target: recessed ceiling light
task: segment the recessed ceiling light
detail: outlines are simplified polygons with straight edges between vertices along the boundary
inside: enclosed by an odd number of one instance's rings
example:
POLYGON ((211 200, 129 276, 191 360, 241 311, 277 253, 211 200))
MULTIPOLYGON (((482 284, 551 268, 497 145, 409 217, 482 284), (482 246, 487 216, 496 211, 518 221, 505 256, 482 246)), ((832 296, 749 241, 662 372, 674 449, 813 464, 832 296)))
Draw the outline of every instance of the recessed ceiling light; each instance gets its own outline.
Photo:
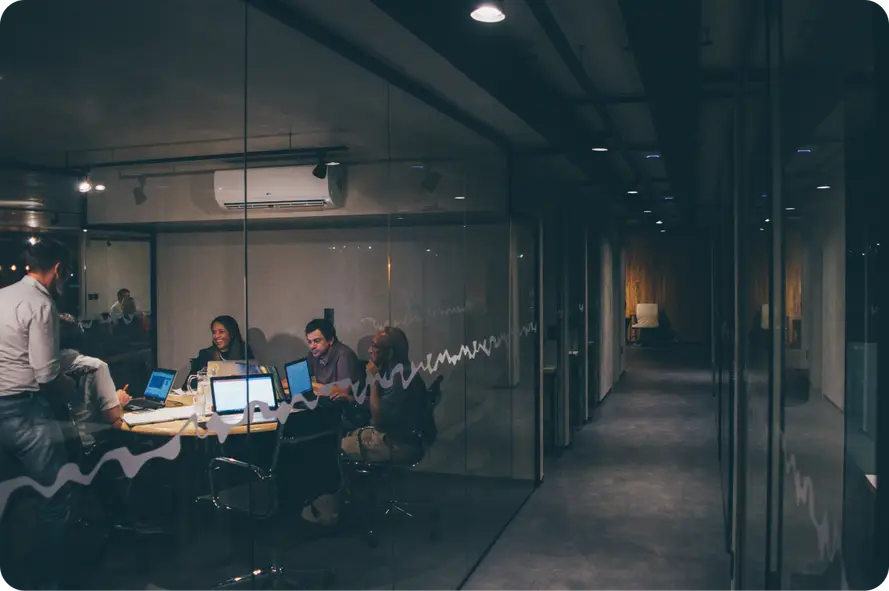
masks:
POLYGON ((660 154, 652 153, 654 154, 648 154, 644 157, 647 159, 656 159, 660 158, 660 154))
POLYGON ((644 212, 642 213, 649 214, 651 213, 651 210, 644 210, 644 212))
POLYGON ((89 179, 83 179, 78 183, 77 190, 81 193, 85 193, 89 192, 92 188, 92 184, 89 179))
POLYGON ((657 226, 658 225, 662 225, 663 224, 662 220, 660 220, 656 221, 657 226))
POLYGON ((98 192, 102 192, 106 190, 106 186, 105 185, 100 183, 95 186, 95 190, 98 192))
POLYGON ((329 166, 339 166, 341 163, 338 161, 330 161, 326 163, 328 167, 329 166))
POLYGON ((498 23, 504 21, 506 16, 500 1, 492 0, 487 0, 478 3, 476 7, 470 14, 471 18, 479 22, 488 23, 498 23))
POLYGON ((595 147, 591 149, 593 150, 591 151, 598 152, 608 152, 609 149, 604 147, 595 147))
POLYGON ((822 185, 815 187, 819 190, 826 190, 831 188, 831 186, 829 185, 822 185))
POLYGON ((465 198, 465 196, 455 196, 454 199, 457 200, 464 200, 465 198))
POLYGON ((764 231, 764 227, 763 229, 761 226, 760 231, 764 231))
POLYGON ((769 223, 770 221, 769 217, 768 219, 767 217, 764 221, 766 222, 764 223, 769 223))
POLYGON ((785 210, 788 211, 795 211, 796 208, 794 207, 786 207, 785 210))
POLYGON ((761 194, 761 198, 765 199, 766 197, 767 199, 767 194, 761 194))
POLYGON ((81 231, 83 231, 83 233, 87 233, 88 231, 89 230, 85 228, 81 231))
POLYGON ((638 194, 638 191, 634 190, 630 190, 626 192, 628 193, 626 194, 634 195, 638 194))
POLYGON ((669 201, 671 201, 675 198, 672 196, 663 196, 663 199, 669 201))
POLYGON ((812 149, 808 148, 799 148, 801 149, 797 149, 797 153, 802 153, 800 154, 807 153, 812 153, 812 149))
POLYGON ((37 243, 37 239, 35 236, 31 236, 28 240, 29 244, 34 245, 37 243))
POLYGON ((662 233, 665 233, 666 231, 667 230, 663 229, 659 231, 662 233))

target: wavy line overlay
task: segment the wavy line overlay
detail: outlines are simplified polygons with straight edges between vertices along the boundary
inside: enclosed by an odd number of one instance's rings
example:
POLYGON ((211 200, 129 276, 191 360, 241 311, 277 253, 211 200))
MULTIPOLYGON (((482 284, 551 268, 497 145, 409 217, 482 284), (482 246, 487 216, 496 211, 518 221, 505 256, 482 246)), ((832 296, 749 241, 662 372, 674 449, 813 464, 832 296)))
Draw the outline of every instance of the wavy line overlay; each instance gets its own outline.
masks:
MULTIPOLYGON (((20 476, 0 483, 0 517, 2 517, 12 493, 22 488, 30 487, 45 497, 50 497, 67 483, 89 485, 105 463, 118 462, 127 478, 134 478, 148 461, 155 459, 173 460, 180 454, 182 433, 189 429, 194 429, 198 438, 203 439, 209 436, 208 431, 214 432, 220 444, 226 440, 231 430, 239 426, 254 424, 254 411, 252 403, 239 423, 224 422, 215 412, 206 422, 207 430, 197 429, 201 419, 196 415, 192 415, 178 432, 162 446, 140 454, 134 454, 124 446, 105 453, 90 472, 84 474, 75 463, 70 462, 62 466, 53 485, 41 485, 28 476, 20 476)), ((367 398, 372 384, 377 381, 387 388, 399 377, 406 388, 421 370, 429 374, 435 373, 443 362, 455 366, 464 359, 474 359, 481 353, 489 357, 494 350, 505 345, 508 349, 510 341, 508 332, 504 332, 499 335, 493 335, 481 341, 474 340, 470 345, 463 344, 454 355, 446 349, 438 354, 427 354, 424 360, 417 364, 412 362, 410 374, 405 378, 405 367, 401 364, 397 365, 388 377, 369 376, 363 388, 361 384, 347 380, 335 384, 342 387, 350 387, 357 403, 363 404, 367 398)), ((269 409, 268 405, 259 401, 254 403, 261 415, 267 419, 276 419, 281 425, 285 423, 296 405, 302 403, 310 410, 315 408, 320 398, 309 401, 297 392, 292 399, 292 403, 281 403, 277 409, 269 409)), ((526 336, 537 331, 537 324, 532 322, 519 328, 519 336, 526 336)), ((334 384, 328 384, 321 389, 330 391, 334 384)))

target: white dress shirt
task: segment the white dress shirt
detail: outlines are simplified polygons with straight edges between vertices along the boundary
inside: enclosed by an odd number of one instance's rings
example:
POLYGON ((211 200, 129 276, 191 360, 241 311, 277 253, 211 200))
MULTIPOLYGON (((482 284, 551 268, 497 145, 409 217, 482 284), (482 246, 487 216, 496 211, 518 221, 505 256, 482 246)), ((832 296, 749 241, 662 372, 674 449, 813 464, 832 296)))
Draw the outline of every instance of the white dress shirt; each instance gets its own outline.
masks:
POLYGON ((48 290, 34 278, 27 276, 18 282, 0 290, 0 397, 39 391, 40 385, 49 383, 56 379, 60 372, 59 343, 59 320, 56 306, 48 290))

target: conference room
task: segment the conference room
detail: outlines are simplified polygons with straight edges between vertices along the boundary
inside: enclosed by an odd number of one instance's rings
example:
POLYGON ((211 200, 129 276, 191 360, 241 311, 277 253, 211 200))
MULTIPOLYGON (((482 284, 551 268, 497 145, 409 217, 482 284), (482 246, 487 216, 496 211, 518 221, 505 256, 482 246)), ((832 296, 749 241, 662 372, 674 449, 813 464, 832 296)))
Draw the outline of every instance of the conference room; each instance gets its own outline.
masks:
MULTIPOLYGON (((160 0, 144 4, 89 0, 44 11, 38 1, 10 7, 2 22, 3 84, 15 88, 2 121, 2 154, 20 165, 0 172, 5 192, 43 205, 4 214, 3 287, 26 274, 18 254, 41 240, 55 239, 69 247, 73 263, 65 289, 63 348, 106 363, 115 390, 124 392, 121 420, 111 424, 95 417, 81 424, 74 411, 60 417, 69 462, 55 482, 73 493, 60 584, 65 588, 206 588, 226 581, 235 587, 306 585, 310 588, 445 588, 458 587, 533 489, 539 465, 535 427, 538 369, 537 224, 516 214, 509 201, 509 168, 503 147, 451 115, 433 96, 425 102, 384 76, 383 60, 356 63, 342 42, 321 43, 322 20, 284 2, 275 14, 238 2, 160 0), (362 376, 393 347, 401 351, 404 374, 420 381, 431 421, 418 452, 406 461, 363 461, 339 453, 351 419, 318 378, 310 324, 317 319, 332 325, 336 335, 322 334, 324 345, 354 356, 362 376), (261 412, 224 421, 216 388, 241 387, 261 412), (322 518, 307 490, 336 496, 334 519, 322 518), (289 380, 289 367, 315 368, 311 392, 289 380), (307 483, 332 466, 341 483, 333 492, 307 483)), ((42 532, 29 526, 45 495, 14 466, 2 475, 2 573, 8 583, 27 588, 35 579, 35 566, 26 559, 42 532)), ((71 376, 82 391, 99 378, 89 371, 71 376)), ((352 391, 364 398, 364 382, 352 391)))

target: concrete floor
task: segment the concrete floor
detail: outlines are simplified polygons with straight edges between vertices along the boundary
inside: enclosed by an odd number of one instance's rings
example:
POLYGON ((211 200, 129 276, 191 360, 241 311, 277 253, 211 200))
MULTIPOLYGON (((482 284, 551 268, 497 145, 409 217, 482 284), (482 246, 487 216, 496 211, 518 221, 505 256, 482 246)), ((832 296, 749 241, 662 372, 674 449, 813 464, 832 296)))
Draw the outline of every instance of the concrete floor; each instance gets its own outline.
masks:
POLYGON ((729 588, 729 560, 725 544, 714 407, 706 356, 679 347, 667 350, 630 348, 628 371, 616 389, 604 400, 599 417, 575 435, 573 447, 547 466, 544 481, 463 587, 469 589, 721 589, 729 588))

